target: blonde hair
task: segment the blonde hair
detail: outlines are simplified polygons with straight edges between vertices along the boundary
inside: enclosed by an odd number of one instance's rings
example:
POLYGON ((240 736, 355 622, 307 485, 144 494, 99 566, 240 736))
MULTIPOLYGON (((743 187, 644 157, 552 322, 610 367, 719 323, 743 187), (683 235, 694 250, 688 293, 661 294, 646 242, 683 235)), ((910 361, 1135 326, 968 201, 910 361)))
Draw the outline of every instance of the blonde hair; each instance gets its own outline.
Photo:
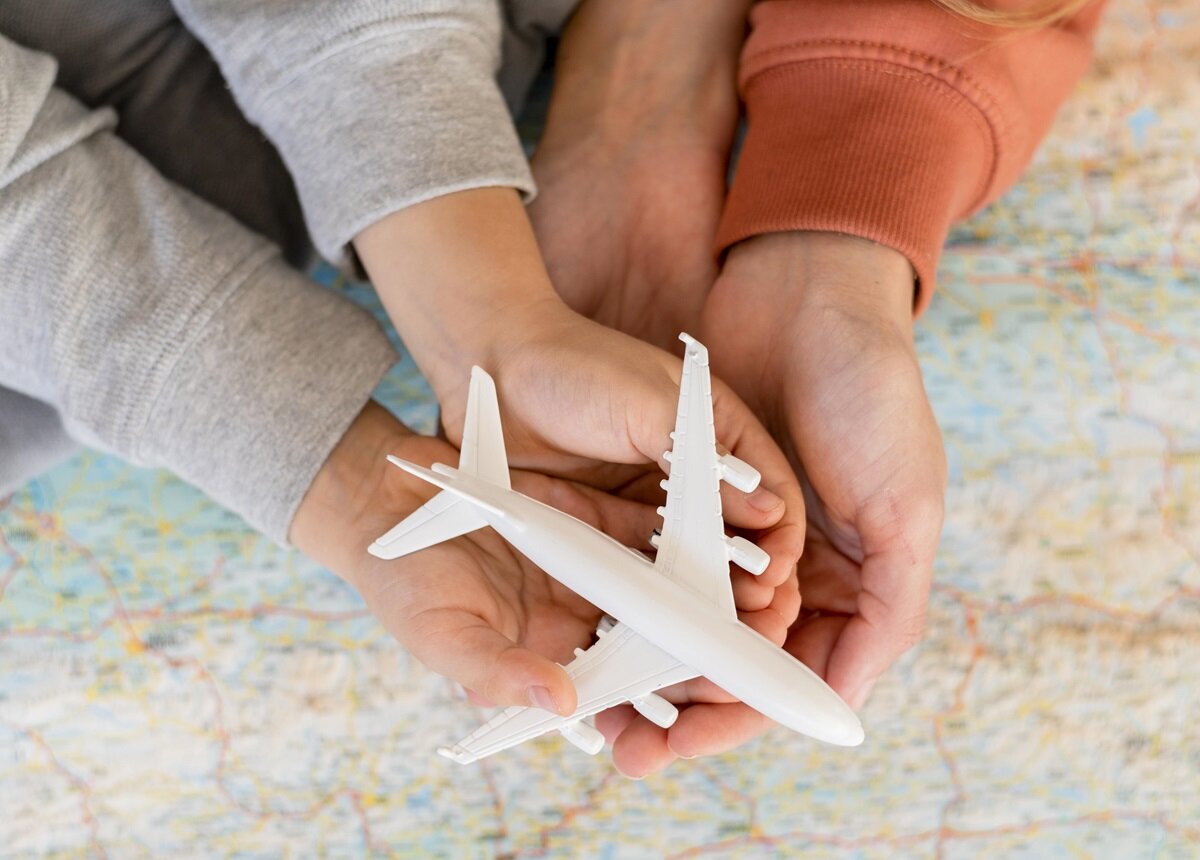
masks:
POLYGON ((993 7, 990 3, 979 0, 933 0, 939 5, 968 19, 989 25, 1010 28, 1035 28, 1053 25, 1075 14, 1093 0, 1053 0, 1032 4, 1023 8, 999 10, 993 7))

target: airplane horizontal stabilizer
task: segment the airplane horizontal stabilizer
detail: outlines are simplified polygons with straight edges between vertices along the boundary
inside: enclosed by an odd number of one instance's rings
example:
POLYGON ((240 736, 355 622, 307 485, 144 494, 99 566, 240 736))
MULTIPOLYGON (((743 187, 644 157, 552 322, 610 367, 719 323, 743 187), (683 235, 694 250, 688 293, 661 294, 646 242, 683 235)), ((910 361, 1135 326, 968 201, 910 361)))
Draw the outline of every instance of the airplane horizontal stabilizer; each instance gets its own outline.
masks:
POLYGON ((487 523, 473 504, 455 493, 443 491, 375 541, 368 549, 371 554, 382 559, 395 559, 484 527, 487 523))

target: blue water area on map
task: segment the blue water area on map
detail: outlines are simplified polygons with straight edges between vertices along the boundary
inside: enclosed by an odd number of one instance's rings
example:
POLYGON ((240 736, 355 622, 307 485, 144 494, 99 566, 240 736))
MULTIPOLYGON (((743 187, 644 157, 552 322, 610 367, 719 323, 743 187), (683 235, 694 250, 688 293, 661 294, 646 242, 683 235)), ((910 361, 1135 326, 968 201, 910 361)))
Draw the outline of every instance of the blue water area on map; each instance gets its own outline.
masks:
POLYGON ((1135 148, 1140 149, 1144 146, 1147 133, 1150 128, 1158 123, 1159 117, 1153 107, 1146 105, 1135 111, 1127 118, 1126 122, 1130 129, 1132 135, 1135 148))

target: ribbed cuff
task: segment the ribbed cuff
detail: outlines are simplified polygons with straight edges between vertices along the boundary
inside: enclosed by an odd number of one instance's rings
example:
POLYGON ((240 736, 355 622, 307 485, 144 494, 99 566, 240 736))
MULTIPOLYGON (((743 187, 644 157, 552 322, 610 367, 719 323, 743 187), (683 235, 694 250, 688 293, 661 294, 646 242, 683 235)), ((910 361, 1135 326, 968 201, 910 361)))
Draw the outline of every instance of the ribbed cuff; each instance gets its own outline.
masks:
POLYGON ((867 238, 902 252, 912 264, 919 282, 914 311, 919 314, 926 307, 933 292, 938 258, 953 218, 971 208, 987 187, 993 150, 992 136, 982 113, 953 88, 935 78, 893 63, 863 59, 830 58, 809 60, 771 67, 742 83, 749 129, 716 238, 718 253, 753 235, 794 230, 839 232, 867 238))
POLYGON ((141 460, 167 467, 246 519, 254 527, 284 545, 296 509, 321 466, 397 358, 381 328, 368 313, 344 297, 316 285, 272 256, 255 269, 225 298, 180 357, 158 395, 137 449, 141 460))

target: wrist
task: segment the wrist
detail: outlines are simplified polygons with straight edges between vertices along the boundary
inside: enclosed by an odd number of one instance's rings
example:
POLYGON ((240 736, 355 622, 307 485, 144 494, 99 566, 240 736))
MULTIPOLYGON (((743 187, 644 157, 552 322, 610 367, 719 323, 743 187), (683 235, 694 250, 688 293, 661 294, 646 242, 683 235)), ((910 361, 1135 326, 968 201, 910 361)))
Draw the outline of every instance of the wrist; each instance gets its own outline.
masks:
POLYGON ((914 270, 905 256, 894 249, 860 237, 840 233, 796 231, 760 235, 739 243, 729 251, 720 277, 727 287, 744 293, 746 300, 770 300, 780 311, 778 318, 784 323, 826 310, 836 309, 906 331, 911 331, 914 290, 914 270))
POLYGON ((854 236, 833 233, 795 232, 760 235, 733 246, 706 303, 701 327, 714 349, 717 370, 775 431, 785 426, 793 397, 800 396, 798 375, 830 375, 853 354, 904 352, 915 358, 912 334, 913 274, 907 259, 894 250, 854 236), (735 337, 728 332, 753 332, 753 337, 735 337))
POLYGON ((441 401, 446 392, 463 385, 470 365, 492 366, 540 320, 567 310, 550 282, 524 208, 514 188, 481 188, 445 195, 391 214, 361 232, 355 239, 356 248, 397 331, 441 401))
MULTIPOLYGON (((419 438, 373 399, 359 413, 321 467, 297 509, 289 530, 289 540, 304 553, 353 583, 353 574, 365 556, 367 547, 378 533, 370 511, 381 503, 380 492, 396 470, 386 461, 387 454, 402 451, 407 442, 419 438)), ((419 505, 417 488, 396 487, 392 494, 412 493, 411 508, 419 505)))
POLYGON ((562 38, 556 60, 556 80, 542 141, 552 150, 560 140, 584 137, 597 152, 624 152, 633 141, 664 137, 685 146, 691 143, 714 145, 725 157, 737 120, 736 68, 743 37, 749 0, 700 4, 684 0, 585 0, 574 14, 562 38))

